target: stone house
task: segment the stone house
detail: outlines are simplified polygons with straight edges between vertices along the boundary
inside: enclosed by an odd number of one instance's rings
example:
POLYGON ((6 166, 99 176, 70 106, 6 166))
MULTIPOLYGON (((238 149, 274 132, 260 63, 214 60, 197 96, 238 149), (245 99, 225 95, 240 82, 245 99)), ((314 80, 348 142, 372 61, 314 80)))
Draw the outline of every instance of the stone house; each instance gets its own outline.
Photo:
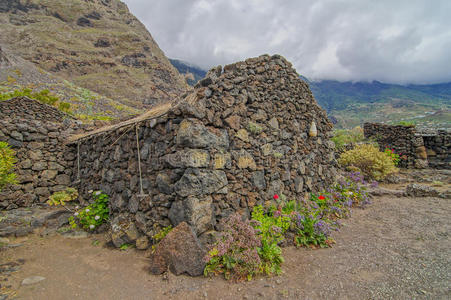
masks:
POLYGON ((102 189, 110 198, 113 243, 117 245, 151 237, 163 226, 174 225, 186 220, 200 236, 205 237, 212 230, 219 228, 220 220, 237 210, 248 215, 256 204, 270 205, 274 194, 284 195, 288 199, 301 200, 332 183, 336 174, 333 142, 329 141, 332 127, 324 110, 318 106, 307 84, 301 80, 289 62, 279 55, 270 56, 266 55, 226 66, 212 69, 191 93, 170 103, 158 106, 138 118, 82 135, 72 136, 69 142, 72 152, 79 158, 80 164, 73 164, 72 179, 77 182, 80 194, 85 198, 89 197, 88 191, 102 189))

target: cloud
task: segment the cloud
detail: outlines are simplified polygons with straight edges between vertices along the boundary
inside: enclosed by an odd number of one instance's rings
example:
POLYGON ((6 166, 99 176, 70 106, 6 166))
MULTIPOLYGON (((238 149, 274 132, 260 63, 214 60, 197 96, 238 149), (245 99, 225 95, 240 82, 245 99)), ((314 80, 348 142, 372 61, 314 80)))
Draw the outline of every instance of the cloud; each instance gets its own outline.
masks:
POLYGON ((394 83, 431 83, 451 81, 451 58, 449 51, 451 44, 451 18, 447 15, 451 10, 451 1, 387 0, 351 0, 347 1, 327 0, 247 0, 125 0, 130 9, 146 26, 167 56, 184 60, 206 69, 266 53, 283 55, 293 63, 299 73, 309 78, 361 81, 377 80, 394 83))

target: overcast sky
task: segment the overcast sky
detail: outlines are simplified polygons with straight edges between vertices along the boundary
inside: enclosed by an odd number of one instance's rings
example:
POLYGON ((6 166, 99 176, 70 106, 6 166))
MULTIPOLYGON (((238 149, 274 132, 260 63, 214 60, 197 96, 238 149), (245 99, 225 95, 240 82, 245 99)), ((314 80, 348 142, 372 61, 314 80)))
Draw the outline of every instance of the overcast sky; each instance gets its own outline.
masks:
POLYGON ((207 69, 213 66, 226 64, 263 54, 281 54, 291 61, 299 73, 311 79, 326 79, 362 81, 376 80, 393 83, 434 83, 451 81, 451 0, 405 0, 353 0, 339 1, 317 0, 123 0, 129 8, 145 25, 161 48, 168 57, 181 59, 207 69))

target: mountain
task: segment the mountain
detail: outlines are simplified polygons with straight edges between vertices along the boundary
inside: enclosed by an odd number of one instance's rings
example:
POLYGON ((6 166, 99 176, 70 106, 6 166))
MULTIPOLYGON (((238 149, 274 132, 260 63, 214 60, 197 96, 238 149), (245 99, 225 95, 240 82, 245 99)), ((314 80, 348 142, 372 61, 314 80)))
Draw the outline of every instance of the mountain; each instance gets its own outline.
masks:
POLYGON ((341 82, 328 80, 322 81, 308 81, 315 96, 327 111, 344 109, 349 103, 371 103, 383 101, 389 101, 394 99, 411 100, 420 103, 451 103, 451 83, 447 83, 431 85, 408 85, 404 86, 400 85, 383 83, 377 81, 369 82, 341 82))
POLYGON ((204 78, 207 72, 199 67, 183 61, 181 60, 173 59, 169 59, 169 60, 173 66, 177 69, 179 73, 184 75, 188 84, 192 86, 194 86, 200 79, 204 78))
POLYGON ((329 80, 319 81, 310 81, 304 77, 303 79, 308 82, 315 97, 321 106, 325 108, 331 118, 336 121, 336 127, 342 127, 347 128, 359 125, 366 121, 371 121, 391 123, 397 123, 401 121, 416 123, 420 127, 451 127, 451 83, 424 85, 402 85, 383 83, 377 81, 369 82, 341 82, 329 80))
MULTIPOLYGON (((184 79, 171 64, 142 23, 130 13, 126 5, 118 0, 0 0, 0 47, 12 55, 31 63, 47 73, 71 84, 111 99, 128 108, 142 110, 154 103, 174 98, 189 89, 184 79)), ((10 72, 10 77, 17 80, 17 76, 10 72)))

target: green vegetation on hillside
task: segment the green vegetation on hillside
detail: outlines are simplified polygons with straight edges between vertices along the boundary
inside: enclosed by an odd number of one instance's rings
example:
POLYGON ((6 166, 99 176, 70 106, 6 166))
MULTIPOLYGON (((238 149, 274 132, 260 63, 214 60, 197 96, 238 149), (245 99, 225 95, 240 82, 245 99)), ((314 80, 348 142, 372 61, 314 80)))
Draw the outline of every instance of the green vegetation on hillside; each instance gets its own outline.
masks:
POLYGON ((17 97, 22 97, 24 96, 33 99, 38 100, 39 102, 53 106, 66 113, 71 114, 71 107, 70 103, 65 102, 61 101, 57 96, 46 89, 37 92, 33 92, 32 89, 24 88, 19 90, 15 90, 11 92, 1 93, 0 96, 0 101, 5 101, 17 97))
POLYGON ((336 128, 351 128, 361 125, 365 122, 382 122, 395 125, 401 121, 416 123, 419 127, 440 127, 451 128, 451 83, 427 85, 400 85, 377 82, 341 82, 329 80, 315 82, 303 78, 309 85, 317 101, 328 113, 332 120, 336 122, 336 128))
POLYGON ((359 126, 356 127, 350 130, 342 129, 338 129, 334 130, 334 136, 330 139, 334 142, 336 149, 340 151, 344 149, 345 146, 351 144, 355 144, 363 141, 364 139, 364 134, 363 129, 359 126))

